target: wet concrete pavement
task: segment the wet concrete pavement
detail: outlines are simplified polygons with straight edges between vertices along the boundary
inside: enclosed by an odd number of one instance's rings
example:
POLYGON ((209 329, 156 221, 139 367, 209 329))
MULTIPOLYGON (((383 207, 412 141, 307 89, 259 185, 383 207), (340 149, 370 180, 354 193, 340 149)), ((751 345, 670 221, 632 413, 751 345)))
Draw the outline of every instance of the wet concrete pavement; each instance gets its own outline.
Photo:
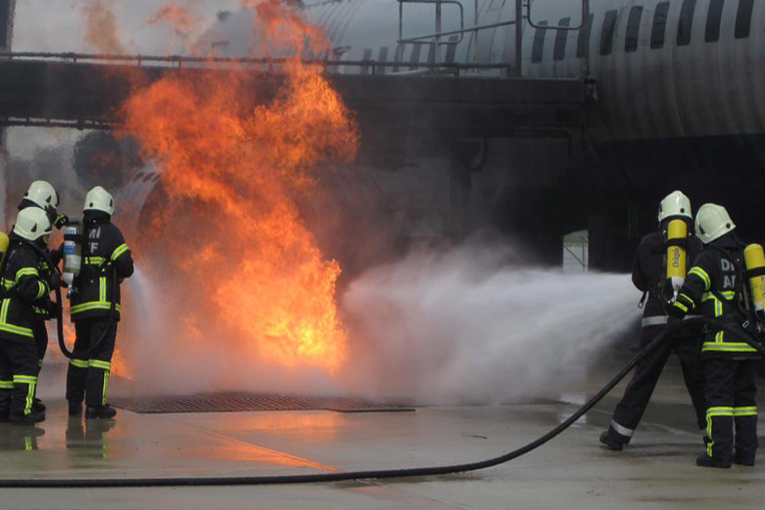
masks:
MULTIPOLYGON (((609 367, 590 375, 587 382, 562 394, 534 395, 554 400, 536 404, 474 407, 427 407, 412 413, 374 413, 294 412, 142 415, 122 411, 114 423, 68 419, 63 402, 51 402, 48 420, 37 431, 0 424, 0 478, 196 477, 289 474, 426 466, 473 461, 495 456, 533 440, 570 415, 584 396, 595 392, 614 371, 609 367)), ((693 458, 701 452, 701 441, 675 364, 667 368, 645 420, 628 450, 618 453, 602 449, 597 441, 623 388, 623 384, 595 410, 551 443, 511 463, 478 472, 442 477, 287 486, 111 489, 0 489, 0 509, 68 508, 257 509, 429 509, 580 508, 584 509, 681 508, 750 508, 761 505, 765 475, 765 463, 752 468, 736 466, 730 470, 707 470, 695 467, 693 458)))

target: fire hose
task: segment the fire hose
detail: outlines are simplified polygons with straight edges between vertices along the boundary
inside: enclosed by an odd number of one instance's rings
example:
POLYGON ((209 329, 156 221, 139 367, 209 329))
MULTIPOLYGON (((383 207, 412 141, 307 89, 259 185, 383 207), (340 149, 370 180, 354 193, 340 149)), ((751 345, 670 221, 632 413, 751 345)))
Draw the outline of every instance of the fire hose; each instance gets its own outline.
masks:
POLYGON ((708 325, 720 328, 745 341, 761 354, 765 354, 765 349, 751 334, 713 320, 701 318, 693 318, 668 327, 639 352, 596 394, 566 420, 542 436, 527 444, 500 456, 476 462, 432 467, 408 468, 296 475, 221 477, 157 478, 65 479, 10 479, 0 480, 0 488, 98 488, 196 486, 243 486, 289 484, 323 483, 367 479, 383 479, 434 476, 468 472, 489 468, 509 462, 530 452, 545 444, 566 430, 597 404, 639 363, 670 336, 689 326, 708 325))
MULTIPOLYGON (((116 309, 116 290, 118 283, 116 272, 113 266, 108 266, 111 270, 111 285, 110 300, 111 304, 107 318, 107 326, 96 341, 85 351, 80 354, 87 355, 95 350, 105 338, 113 322, 116 309)), ((63 305, 61 289, 59 285, 55 290, 57 309, 57 332, 59 348, 66 358, 72 359, 74 355, 66 346, 63 325, 63 305)))
MULTIPOLYGON (((103 341, 108 333, 113 322, 116 311, 116 294, 118 283, 116 269, 111 265, 110 261, 106 260, 95 270, 95 274, 100 274, 105 267, 110 270, 111 284, 111 290, 109 298, 110 302, 109 313, 107 317, 107 325, 97 340, 84 351, 79 354, 83 356, 87 355, 94 351, 103 341)), ((57 332, 59 348, 66 358, 73 359, 74 353, 70 351, 66 345, 63 327, 63 299, 60 285, 55 288, 56 304, 57 332)), ((57 265, 53 263, 48 253, 42 250, 38 250, 39 254, 43 257, 48 265, 61 275, 61 273, 57 265)), ((65 241, 69 240, 69 232, 64 237, 65 241)), ((73 237, 83 236, 81 234, 74 234, 73 237)))

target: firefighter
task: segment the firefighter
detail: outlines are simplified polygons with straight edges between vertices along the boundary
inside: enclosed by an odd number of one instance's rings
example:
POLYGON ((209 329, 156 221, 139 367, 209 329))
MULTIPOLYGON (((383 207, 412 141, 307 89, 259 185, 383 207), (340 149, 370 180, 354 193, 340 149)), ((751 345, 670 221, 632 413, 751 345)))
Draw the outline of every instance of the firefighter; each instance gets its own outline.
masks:
POLYGON ((58 213, 59 199, 58 194, 52 185, 46 181, 34 181, 30 186, 24 197, 18 207, 18 211, 28 207, 38 207, 44 210, 48 215, 51 224, 60 229, 67 224, 69 220, 66 215, 58 213))
POLYGON ((120 281, 132 275, 134 268, 131 253, 120 230, 110 222, 115 209, 112 196, 99 185, 90 190, 85 198, 83 224, 84 228, 83 265, 80 275, 74 281, 75 290, 71 302, 71 317, 76 329, 76 340, 68 369, 66 397, 69 403, 69 416, 80 416, 84 399, 86 400, 86 419, 113 418, 117 412, 105 402, 111 367, 111 360, 115 347, 118 322, 120 318, 120 281))
POLYGON ((47 281, 41 277, 39 269, 52 227, 46 212, 37 207, 20 210, 10 238, 11 244, 0 273, 0 281, 2 285, 2 298, 0 302, 0 420, 7 420, 19 424, 32 424, 44 421, 45 413, 34 408, 34 404, 39 368, 39 359, 33 329, 35 318, 34 307, 58 285, 58 280, 47 281))
MULTIPOLYGON (((697 423, 703 438, 706 430, 703 381, 697 368, 698 352, 698 341, 702 332, 698 327, 683 332, 666 342, 638 363, 633 376, 616 408, 608 430, 601 434, 600 441, 610 449, 620 452, 629 443, 644 413, 664 367, 673 351, 678 357, 681 364, 684 380, 696 412, 697 423)), ((667 304, 675 289, 669 287, 667 275, 667 247, 668 227, 671 221, 681 219, 686 223, 688 234, 692 231, 692 212, 690 199, 680 191, 675 191, 664 198, 660 205, 658 217, 659 231, 646 235, 641 241, 634 261, 632 279, 635 286, 644 293, 641 302, 644 306, 640 342, 641 349, 649 343, 668 326, 667 304)), ((689 235, 680 241, 684 244, 687 260, 692 262, 702 250, 702 244, 696 237, 689 235)))
MULTIPOLYGON (((69 223, 69 219, 66 215, 58 213, 59 197, 54 187, 46 181, 34 181, 30 186, 18 206, 19 211, 28 207, 38 207, 46 212, 50 221, 56 228, 60 229, 69 223)), ((33 330, 38 353, 40 371, 41 371, 48 346, 48 337, 46 321, 50 320, 51 315, 56 315, 56 305, 47 296, 34 307, 35 317, 33 324, 33 330)), ((39 269, 41 277, 46 280, 58 274, 54 266, 49 268, 49 260, 55 267, 62 257, 62 246, 57 250, 49 252, 47 245, 45 249, 49 256, 47 260, 42 258, 39 269)), ((39 399, 35 399, 34 406, 35 410, 45 412, 46 408, 39 399)))
POLYGON ((697 458, 696 464, 703 467, 731 468, 732 462, 753 467, 758 443, 756 431, 757 418, 756 395, 756 367, 759 356, 756 350, 743 340, 747 327, 755 320, 748 317, 745 288, 746 282, 743 245, 735 232, 735 225, 724 207, 706 203, 699 211, 696 220, 696 234, 704 244, 705 248, 692 267, 684 284, 670 310, 673 322, 679 321, 690 311, 700 309, 704 317, 726 323, 740 334, 714 327, 705 327, 701 351, 704 367, 707 430, 710 438, 705 453, 697 458), (735 456, 734 451, 734 423, 735 427, 735 456))

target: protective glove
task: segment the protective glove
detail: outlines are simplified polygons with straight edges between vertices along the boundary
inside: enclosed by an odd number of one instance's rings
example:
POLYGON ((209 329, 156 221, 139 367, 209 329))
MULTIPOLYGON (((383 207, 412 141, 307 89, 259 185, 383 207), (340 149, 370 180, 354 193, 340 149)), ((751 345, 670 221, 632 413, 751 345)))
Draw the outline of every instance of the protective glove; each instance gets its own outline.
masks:
POLYGON ((663 294, 665 299, 671 304, 674 300, 676 296, 676 292, 672 282, 671 278, 666 278, 663 288, 663 294))
POLYGON ((53 318, 58 317, 59 310, 58 305, 57 303, 51 300, 48 300, 47 305, 47 309, 49 313, 53 318))
POLYGON ((68 216, 64 214, 59 214, 56 218, 54 222, 54 226, 58 229, 60 229, 69 224, 69 220, 68 216))
POLYGON ((674 326, 681 323, 686 313, 678 307, 672 303, 671 302, 667 308, 668 318, 668 326, 674 326))
POLYGON ((61 278, 58 272, 54 270, 48 278, 48 282, 50 290, 53 291, 61 287, 61 278))

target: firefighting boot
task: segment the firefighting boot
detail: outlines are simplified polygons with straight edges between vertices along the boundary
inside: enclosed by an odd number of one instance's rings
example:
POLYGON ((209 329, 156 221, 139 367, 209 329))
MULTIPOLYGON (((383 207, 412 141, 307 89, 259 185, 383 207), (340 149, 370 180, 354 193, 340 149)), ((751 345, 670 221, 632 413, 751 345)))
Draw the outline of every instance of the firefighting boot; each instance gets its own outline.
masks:
POLYGON ((39 398, 35 398, 33 403, 32 410, 35 412, 41 413, 45 413, 46 409, 46 407, 39 398))
POLYGON ((627 442, 621 440, 613 434, 612 434, 610 430, 602 433, 599 439, 601 443, 605 445, 608 448, 614 451, 622 451, 624 446, 627 442))
POLYGON ((750 457, 742 455, 741 456, 737 452, 734 456, 733 461, 734 464, 745 466, 750 466, 750 467, 755 465, 755 461, 754 457, 750 457))
POLYGON ((80 402, 68 401, 68 415, 71 417, 80 417, 82 414, 82 403, 80 402))
POLYGON ((721 468, 726 469, 731 468, 732 462, 729 460, 723 460, 717 459, 710 457, 705 453, 696 458, 696 465, 700 467, 708 467, 721 468))
POLYGON ((45 421, 45 414, 32 411, 30 414, 24 415, 17 415, 11 414, 10 418, 10 422, 14 425, 33 425, 45 421))
POLYGON ((8 422, 10 417, 11 395, 10 390, 4 389, 0 389, 0 423, 8 422))
POLYGON ((111 419, 115 417, 117 413, 115 409, 108 404, 101 406, 88 406, 85 415, 86 419, 111 419))
POLYGON ((9 400, 6 404, 6 402, 0 402, 0 423, 5 423, 9 421, 10 417, 10 403, 9 400))

